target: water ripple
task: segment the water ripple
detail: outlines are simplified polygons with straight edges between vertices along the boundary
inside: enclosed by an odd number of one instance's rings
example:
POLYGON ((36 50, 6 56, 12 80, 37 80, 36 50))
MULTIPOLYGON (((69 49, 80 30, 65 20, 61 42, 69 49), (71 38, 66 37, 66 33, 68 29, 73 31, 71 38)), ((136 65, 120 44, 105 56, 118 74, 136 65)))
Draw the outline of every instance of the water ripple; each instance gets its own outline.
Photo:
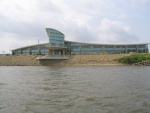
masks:
POLYGON ((144 67, 120 66, 101 66, 69 67, 38 67, 34 66, 28 67, 21 67, 0 67, 0 113, 149 113, 150 111, 150 75, 150 67, 144 67))

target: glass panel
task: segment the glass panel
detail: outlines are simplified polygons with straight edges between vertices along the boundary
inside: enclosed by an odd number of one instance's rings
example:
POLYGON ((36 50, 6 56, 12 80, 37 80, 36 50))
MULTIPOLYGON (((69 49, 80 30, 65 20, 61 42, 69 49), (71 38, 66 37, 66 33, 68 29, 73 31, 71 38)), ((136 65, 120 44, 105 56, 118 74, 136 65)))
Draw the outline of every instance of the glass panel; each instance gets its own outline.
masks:
POLYGON ((133 52, 137 52, 137 46, 135 45, 128 45, 127 48, 127 53, 133 52))
POLYGON ((115 51, 117 52, 115 53, 123 54, 121 53, 126 53, 126 46, 116 46, 115 51))
POLYGON ((62 46, 60 47, 64 46, 64 35, 60 32, 56 30, 52 29, 46 29, 49 39, 49 45, 52 46, 62 46))
POLYGON ((106 45, 105 48, 105 53, 111 54, 114 53, 114 46, 110 45, 106 45))

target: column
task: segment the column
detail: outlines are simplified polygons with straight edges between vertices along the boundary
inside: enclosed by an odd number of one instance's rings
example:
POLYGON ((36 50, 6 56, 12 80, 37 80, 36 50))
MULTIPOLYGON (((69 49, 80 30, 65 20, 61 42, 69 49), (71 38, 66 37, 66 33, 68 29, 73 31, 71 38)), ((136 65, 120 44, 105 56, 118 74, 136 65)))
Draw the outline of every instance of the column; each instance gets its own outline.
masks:
POLYGON ((105 49, 104 44, 102 47, 102 52, 104 55, 105 49))
POLYGON ((62 55, 65 55, 65 49, 63 49, 62 55))
POLYGON ((136 47, 136 51, 138 54, 138 44, 136 47))
POLYGON ((39 48, 38 50, 38 54, 40 55, 41 54, 41 50, 39 48))
POLYGON ((80 55, 81 53, 81 44, 79 48, 80 50, 80 55))
POLYGON ((127 45, 125 45, 125 54, 127 54, 127 45))
POLYGON ((49 51, 48 55, 52 55, 52 49, 49 49, 49 51))
POLYGON ((116 46, 114 44, 114 54, 116 54, 116 46))
POLYGON ((29 55, 31 55, 31 48, 29 48, 29 55))
POLYGON ((15 54, 13 50, 12 53, 13 56, 15 54))
POLYGON ((21 54, 23 54, 22 50, 20 50, 21 54))

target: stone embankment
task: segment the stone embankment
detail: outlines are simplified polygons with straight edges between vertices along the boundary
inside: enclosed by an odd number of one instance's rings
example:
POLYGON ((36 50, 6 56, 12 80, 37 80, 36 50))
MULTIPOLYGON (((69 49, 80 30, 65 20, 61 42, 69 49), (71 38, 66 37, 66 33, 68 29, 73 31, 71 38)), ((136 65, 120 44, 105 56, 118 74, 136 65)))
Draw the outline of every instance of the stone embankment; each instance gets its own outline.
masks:
POLYGON ((148 60, 149 61, 144 61, 137 63, 136 63, 133 65, 140 66, 150 66, 150 61, 148 60))
POLYGON ((121 58, 119 57, 128 56, 124 54, 92 54, 90 55, 68 55, 69 60, 64 62, 66 65, 124 65, 120 63, 116 62, 118 61, 113 61, 117 58, 121 58))
POLYGON ((39 55, 16 55, 14 56, 0 56, 0 66, 38 66, 39 65, 36 59, 39 55))
MULTIPOLYGON (((51 65, 55 66, 53 65, 60 66, 72 66, 89 65, 124 65, 122 64, 121 64, 116 61, 114 61, 114 59, 119 58, 125 56, 127 56, 127 54, 94 54, 90 55, 67 55, 68 59, 69 60, 46 60, 44 64, 45 65, 51 66, 51 65)), ((35 59, 41 55, 18 55, 16 56, 0 56, 0 66, 38 66, 43 65, 38 63, 38 60, 35 59)))

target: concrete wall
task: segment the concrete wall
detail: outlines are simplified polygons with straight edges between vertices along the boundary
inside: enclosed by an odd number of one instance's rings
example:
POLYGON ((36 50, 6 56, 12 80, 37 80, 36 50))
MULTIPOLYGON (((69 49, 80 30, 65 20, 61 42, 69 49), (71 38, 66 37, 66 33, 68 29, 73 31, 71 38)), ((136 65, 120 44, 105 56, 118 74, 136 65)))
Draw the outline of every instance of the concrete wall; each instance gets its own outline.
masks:
POLYGON ((148 44, 148 50, 150 54, 150 44, 148 44))
POLYGON ((121 65, 117 62, 113 60, 120 57, 127 56, 124 54, 115 54, 117 55, 113 54, 112 55, 110 54, 96 54, 98 55, 94 54, 96 55, 68 55, 69 60, 46 60, 40 61, 41 64, 38 63, 38 60, 35 59, 40 56, 38 55, 26 55, 10 56, 0 56, 0 66, 33 66, 48 65, 65 66, 70 66, 87 65, 121 65))

